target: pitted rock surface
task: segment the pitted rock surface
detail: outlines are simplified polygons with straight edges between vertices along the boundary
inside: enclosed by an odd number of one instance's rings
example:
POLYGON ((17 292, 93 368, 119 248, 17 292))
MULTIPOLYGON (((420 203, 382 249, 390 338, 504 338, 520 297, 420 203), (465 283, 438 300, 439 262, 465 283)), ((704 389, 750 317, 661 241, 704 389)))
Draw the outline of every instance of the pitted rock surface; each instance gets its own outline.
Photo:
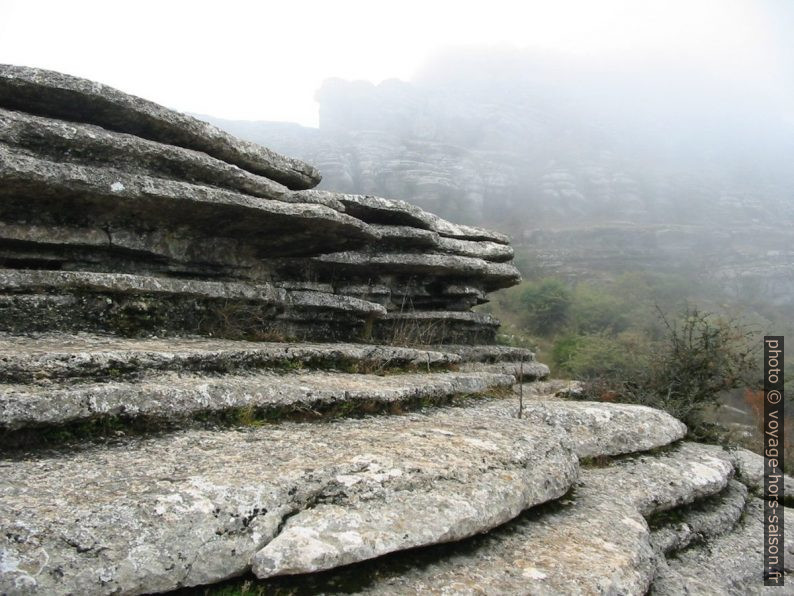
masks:
POLYGON ((608 467, 582 470, 574 491, 556 505, 529 511, 516 520, 486 535, 464 543, 456 550, 395 575, 384 574, 362 592, 379 594, 644 594, 655 575, 656 558, 650 543, 650 532, 644 517, 655 512, 673 508, 719 492, 728 483, 732 470, 726 462, 711 456, 697 444, 683 444, 679 449, 657 456, 645 456, 621 461, 608 467))
MULTIPOLYGON (((524 401, 522 416, 524 423, 531 426, 547 425, 566 435, 580 458, 618 455, 644 451, 665 446, 683 438, 686 433, 686 426, 665 412, 644 406, 555 399, 534 400, 529 398, 524 401)), ((509 400, 495 400, 481 405, 484 412, 499 414, 506 417, 516 417, 518 410, 518 403, 515 397, 509 400)))
POLYGON ((5 572, 0 577, 1 592, 77 593, 152 592, 212 582, 246 572, 255 553, 257 569, 273 574, 364 559, 401 548, 450 540, 490 529, 526 508, 562 496, 576 479, 577 459, 547 428, 528 429, 516 421, 490 418, 475 410, 452 408, 428 413, 314 424, 286 424, 245 430, 189 431, 92 447, 68 453, 34 453, 2 459, 0 481, 0 557, 5 572), (395 515, 412 512, 403 525, 384 526, 374 533, 364 523, 390 511, 395 515), (320 545, 308 539, 319 523, 335 529, 320 545))

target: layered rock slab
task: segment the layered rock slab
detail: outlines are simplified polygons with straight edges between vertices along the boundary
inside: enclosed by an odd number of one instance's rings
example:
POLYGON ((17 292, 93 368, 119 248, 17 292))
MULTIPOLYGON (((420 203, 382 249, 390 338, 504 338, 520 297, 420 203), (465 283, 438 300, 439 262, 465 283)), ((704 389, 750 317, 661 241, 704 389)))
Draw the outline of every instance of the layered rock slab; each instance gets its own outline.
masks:
POLYGON ((319 425, 289 424, 245 430, 191 431, 88 448, 70 453, 45 452, 3 458, 0 479, 0 559, 3 563, 0 591, 66 593, 152 592, 212 582, 244 573, 254 559, 258 569, 270 575, 344 564, 402 548, 456 539, 491 528, 533 505, 562 496, 577 476, 576 456, 545 428, 528 429, 516 421, 488 418, 477 411, 453 408, 427 414, 347 420, 319 425), (335 531, 315 537, 312 531, 323 524, 335 531), (368 525, 382 514, 394 524, 368 525), (410 510, 410 517, 394 517, 410 510))
POLYGON ((201 333, 233 338, 237 335, 274 333, 289 337, 316 336, 322 329, 327 339, 353 339, 359 335, 368 321, 387 314, 383 306, 355 298, 320 292, 284 289, 269 283, 227 282, 102 272, 0 269, 0 310, 4 315, 0 330, 7 332, 81 331, 108 332, 121 335, 182 334, 201 333))
MULTIPOLYGON (((547 425, 566 435, 572 443, 577 454, 582 458, 614 456, 650 450, 668 445, 685 437, 687 429, 683 423, 663 411, 641 405, 604 403, 555 398, 546 396, 531 398, 531 392, 527 391, 527 398, 523 403, 522 417, 527 425, 547 425)), ((516 399, 508 401, 502 400, 482 404, 483 411, 509 416, 517 415, 518 405, 516 399)))
POLYGON ((744 513, 749 491, 745 485, 735 480, 731 480, 726 488, 720 493, 697 502, 687 507, 669 512, 665 512, 649 521, 652 527, 651 543, 656 550, 664 554, 675 553, 694 543, 712 539, 730 531, 744 513))
POLYGON ((21 385, 0 385, 0 430, 17 430, 23 428, 57 425, 106 417, 173 419, 180 420, 201 414, 221 412, 234 409, 251 409, 265 416, 320 412, 342 407, 351 412, 359 412, 376 405, 406 405, 510 388, 513 382, 512 376, 483 373, 445 373, 403 374, 383 376, 326 372, 310 372, 283 374, 262 371, 215 376, 199 374, 165 372, 136 382, 121 382, 85 383, 65 388, 46 388, 21 385))
MULTIPOLYGON (((744 515, 733 530, 703 543, 682 551, 661 565, 651 587, 650 594, 669 596, 686 594, 743 596, 749 594, 791 594, 790 577, 786 578, 784 588, 763 588, 764 555, 763 545, 764 529, 764 507, 762 498, 750 497, 744 515)), ((787 576, 794 568, 791 563, 794 552, 794 531, 787 523, 784 530, 783 557, 787 576)), ((794 510, 786 508, 783 515, 791 520, 794 510)))
POLYGON ((644 456, 620 461, 608 467, 583 469, 573 492, 554 506, 539 508, 494 531, 433 556, 427 552, 421 563, 414 557, 415 566, 400 565, 400 574, 390 574, 386 565, 362 593, 380 594, 643 594, 655 576, 656 556, 650 544, 650 533, 645 517, 655 512, 674 508, 717 493, 726 487, 732 472, 731 465, 695 444, 685 443, 675 450, 658 456, 644 456))
POLYGON ((254 173, 260 174, 294 189, 312 188, 320 182, 321 177, 315 168, 298 160, 285 157, 253 143, 236 138, 210 124, 100 83, 53 71, 22 66, 0 65, 0 107, 30 112, 44 116, 97 124, 105 128, 203 152, 254 173))
POLYGON ((91 381, 126 378, 136 378, 165 371, 195 373, 227 373, 273 369, 282 370, 319 369, 385 372, 401 369, 442 370, 458 364, 462 358, 457 354, 437 350, 358 344, 235 341, 197 337, 158 339, 131 339, 105 335, 80 334, 76 335, 50 333, 21 336, 0 334, 0 383, 27 383, 43 385, 66 381, 91 381))

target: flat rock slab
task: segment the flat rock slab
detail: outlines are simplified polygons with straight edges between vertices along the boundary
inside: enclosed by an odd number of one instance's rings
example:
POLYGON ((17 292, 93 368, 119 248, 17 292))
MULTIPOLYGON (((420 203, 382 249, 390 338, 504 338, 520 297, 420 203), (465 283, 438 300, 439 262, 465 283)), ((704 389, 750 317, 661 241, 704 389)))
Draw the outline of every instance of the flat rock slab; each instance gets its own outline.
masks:
POLYGON ((475 371, 513 375, 518 383, 537 380, 544 379, 550 374, 550 370, 548 366, 542 363, 534 361, 527 362, 501 362, 491 363, 469 362, 461 364, 461 370, 468 371, 475 371))
MULTIPOLYGON (((153 141, 132 135, 107 130, 98 126, 35 116, 22 112, 0 109, 0 141, 24 151, 40 155, 45 158, 98 165, 110 165, 133 172, 185 180, 196 183, 222 187, 265 198, 289 200, 293 196, 286 187, 265 177, 256 175, 199 151, 153 141)), ((324 202, 338 210, 345 210, 340 203, 324 202)))
POLYGON ((54 381, 116 379, 165 371, 184 372, 227 373, 273 368, 292 370, 317 368, 377 372, 403 368, 429 370, 444 369, 460 362, 461 357, 456 354, 436 350, 347 343, 252 342, 202 338, 132 339, 103 335, 77 334, 43 334, 23 336, 0 334, 0 382, 48 384, 54 381))
POLYGON ((315 168, 298 160, 285 157, 253 143, 236 138, 208 123, 99 83, 49 70, 0 64, 0 106, 45 116, 90 123, 109 129, 202 152, 251 172, 262 175, 294 189, 312 188, 320 182, 321 177, 315 168))
POLYGON ((474 409, 451 408, 424 414, 345 420, 322 424, 287 424, 244 430, 185 432, 64 453, 33 454, 1 461, 0 488, 0 593, 146 593, 214 582, 244 573, 254 562, 260 574, 273 575, 331 567, 405 548, 456 539, 487 530, 527 508, 563 495, 577 478, 576 456, 547 428, 529 428, 515 421, 491 418, 474 409), (314 534, 321 526, 333 530, 321 536, 314 534))
POLYGON ((0 429, 7 430, 65 424, 70 422, 105 417, 183 419, 200 414, 242 408, 282 415, 326 411, 331 408, 342 408, 351 412, 360 413, 370 406, 428 401, 482 393, 511 386, 514 380, 511 376, 485 373, 411 373, 383 376, 314 371, 314 372, 282 374, 255 372, 219 376, 167 372, 136 382, 85 383, 65 388, 50 388, 21 385, 0 385, 0 429))
POLYGON ((82 222, 88 216, 104 223, 134 220, 160 227, 190 227, 213 236, 245 237, 251 245, 266 248, 271 255, 307 254, 340 249, 340 245, 359 247, 378 238, 362 221, 319 203, 300 203, 268 199, 208 185, 129 172, 114 167, 56 161, 24 154, 0 142, 0 194, 3 198, 3 212, 17 219, 31 218, 42 212, 56 212, 63 220, 82 222), (279 247, 291 246, 290 250, 279 252, 279 247))
POLYGON ((368 223, 383 225, 408 226, 433 231, 444 237, 477 242, 483 241, 509 245, 509 238, 503 234, 489 230, 470 226, 454 224, 405 201, 388 199, 369 195, 357 195, 315 190, 307 190, 296 193, 296 195, 325 195, 326 199, 335 199, 345 206, 346 212, 368 223))
POLYGON ((482 537, 466 541, 435 556, 424 554, 415 556, 413 566, 400 565, 400 573, 390 574, 385 563, 379 566, 379 574, 363 592, 375 594, 603 594, 644 594, 653 579, 656 565, 648 527, 644 517, 656 511, 672 508, 718 492, 726 486, 732 472, 731 467, 695 444, 684 444, 678 449, 665 454, 621 461, 607 468, 583 469, 573 493, 554 505, 529 512, 482 537))
MULTIPOLYGON (((557 399, 525 399, 522 422, 530 426, 547 425, 566 435, 581 458, 612 456, 645 451, 664 446, 684 438, 687 426, 663 411, 643 406, 557 399)), ((482 405, 482 411, 513 418, 517 416, 519 406, 517 396, 508 400, 500 399, 482 405)))
POLYGON ((352 297, 298 290, 285 290, 268 283, 222 282, 115 273, 33 270, 10 270, 0 270, 0 287, 5 292, 32 292, 71 291, 109 293, 193 296, 207 299, 240 300, 279 304, 286 306, 356 312, 367 315, 385 315, 387 311, 380 305, 352 297))
MULTIPOLYGON (((684 550, 661 565, 651 587, 651 594, 662 596, 678 596, 683 594, 720 596, 724 595, 743 596, 750 594, 792 594, 789 576, 783 588, 763 588, 764 557, 763 544, 764 529, 763 500, 751 496, 744 515, 734 529, 707 542, 684 550)), ((789 522, 784 526, 785 570, 787 574, 794 570, 794 530, 789 522)), ((794 519, 794 509, 785 508, 784 515, 786 519, 794 519)))
POLYGON ((520 362, 518 361, 530 362, 535 360, 535 354, 528 349, 508 346, 492 345, 455 345, 449 344, 443 346, 443 351, 457 354, 466 362, 496 363, 497 362, 520 362))
POLYGON ((453 276, 464 278, 473 278, 484 285, 488 291, 512 286, 520 282, 520 272, 510 263, 496 263, 477 258, 452 255, 428 253, 424 254, 406 253, 376 253, 349 251, 321 255, 311 260, 342 270, 347 269, 355 271, 374 271, 410 274, 423 274, 442 277, 453 276))
POLYGON ((703 499, 681 509, 663 513, 659 518, 652 520, 652 530, 651 543, 656 550, 667 555, 681 550, 696 542, 712 539, 731 530, 744 512, 748 496, 748 491, 745 485, 735 480, 731 480, 726 488, 719 494, 703 499))

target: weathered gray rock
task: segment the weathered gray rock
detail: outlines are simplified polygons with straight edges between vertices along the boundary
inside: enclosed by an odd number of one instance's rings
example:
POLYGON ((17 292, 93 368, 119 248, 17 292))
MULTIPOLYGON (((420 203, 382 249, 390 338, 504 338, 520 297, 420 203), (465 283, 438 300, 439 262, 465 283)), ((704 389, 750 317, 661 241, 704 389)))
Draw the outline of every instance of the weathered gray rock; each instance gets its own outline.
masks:
POLYGON ((0 382, 47 384, 69 380, 99 380, 129 378, 166 371, 196 373, 228 373, 259 370, 268 368, 296 370, 323 369, 380 373, 404 368, 423 371, 442 370, 460 362, 461 357, 456 354, 431 350, 361 344, 254 342, 201 338, 135 339, 84 334, 37 334, 22 336, 0 334, 0 382))
POLYGON ((4 219, 29 221, 46 213, 57 214, 59 221, 84 225, 88 213, 95 225, 117 225, 119 221, 134 222, 141 227, 146 223, 160 228, 171 226, 178 228, 187 226, 211 236, 244 237, 253 245, 273 256, 281 254, 306 254, 339 249, 340 244, 358 246, 377 238, 360 220, 320 204, 296 203, 262 198, 209 186, 145 175, 133 174, 117 168, 52 161, 25 155, 0 143, 0 196, 3 200, 0 216, 4 219))
POLYGON ((468 277, 475 277, 482 282, 488 291, 511 286, 520 281, 520 273, 513 265, 504 263, 495 263, 476 258, 439 254, 387 253, 373 253, 348 251, 321 255, 315 258, 317 262, 333 265, 337 269, 347 268, 368 271, 385 269, 397 273, 431 275, 435 277, 451 276, 468 277))
POLYGON ((511 376, 482 373, 448 373, 402 374, 383 376, 315 371, 302 373, 280 374, 269 372, 252 372, 219 376, 168 372, 149 376, 137 382, 109 382, 81 384, 64 388, 29 387, 22 385, 0 385, 0 430, 7 430, 65 424, 71 422, 120 415, 125 418, 185 419, 199 414, 242 408, 281 415, 326 411, 335 407, 359 413, 374 405, 419 403, 464 395, 479 394, 511 386, 514 380, 511 376))
POLYGON ((487 261, 502 262, 509 261, 514 257, 514 252, 511 245, 484 240, 480 241, 462 240, 444 237, 440 237, 438 243, 439 249, 445 253, 482 259, 487 261))
POLYGON ((736 480, 731 480, 726 488, 720 493, 696 502, 689 506, 663 514, 657 519, 652 519, 651 545, 658 551, 666 555, 679 551, 694 543, 712 539, 731 530, 744 512, 748 496, 747 487, 736 480))
POLYGON ((494 363, 501 362, 531 362, 535 360, 535 354, 528 349, 509 346, 493 345, 456 345, 448 344, 443 347, 443 351, 457 354, 466 362, 494 363))
MULTIPOLYGON (((774 594, 792 594, 789 578, 785 579, 786 586, 765 591, 763 585, 763 543, 764 529, 763 500, 751 496, 744 515, 733 530, 700 545, 695 545, 681 552, 661 565, 651 587, 651 593, 655 595, 679 595, 683 594, 743 596, 749 594, 769 593, 774 594)), ((794 558, 794 529, 786 523, 784 530, 784 568, 787 574, 794 570, 791 562, 794 558)), ((786 508, 784 516, 791 520, 794 510, 786 508)))
POLYGON ((550 370, 548 366, 537 361, 521 362, 516 362, 478 363, 480 362, 466 363, 461 364, 461 370, 468 371, 476 371, 510 375, 514 376, 517 383, 545 379, 550 374, 550 370))
POLYGON ((96 124, 104 128, 203 152, 256 174, 262 175, 294 189, 310 188, 319 183, 321 177, 313 167, 297 160, 285 157, 253 143, 240 140, 209 124, 99 83, 52 71, 20 66, 0 65, 0 107, 8 108, 46 116, 96 124))
POLYGON ((609 594, 644 594, 654 577, 656 564, 645 516, 714 494, 726 486, 731 474, 730 465, 694 444, 684 444, 679 449, 665 454, 621 461, 604 468, 583 469, 574 491, 554 506, 529 511, 513 522, 434 557, 430 555, 412 559, 416 566, 401 566, 398 573, 390 573, 387 564, 380 565, 378 575, 363 592, 377 594, 609 594))
POLYGON ((76 593, 88 594, 153 592, 213 582, 249 570, 253 554, 258 572, 274 574, 341 564, 402 548, 456 539, 491 528, 530 506, 561 496, 576 478, 576 459, 547 428, 528 428, 515 421, 488 418, 474 409, 453 408, 426 414, 346 420, 324 424, 285 424, 245 430, 183 432, 64 453, 30 454, 0 461, 0 558, 4 571, 0 578, 0 592, 76 593), (378 533, 365 523, 380 514, 394 516, 411 511, 399 524, 381 526, 378 533), (326 522, 336 531, 312 543, 311 530, 326 522))
MULTIPOLYGON (((683 438, 686 434, 686 426, 665 412, 644 406, 567 400, 563 399, 530 399, 524 401, 523 418, 528 425, 548 425, 567 435, 579 457, 612 456, 645 451, 665 446, 683 438)), ((513 399, 483 404, 483 411, 513 417, 517 415, 518 399, 513 399)))
POLYGON ((436 232, 442 236, 461 240, 493 242, 500 244, 509 244, 509 238, 503 234, 470 226, 454 224, 404 201, 388 199, 367 195, 356 195, 315 190, 296 192, 300 196, 307 194, 317 195, 321 194, 329 198, 333 197, 345 205, 346 212, 359 218, 368 223, 422 228, 436 232))
POLYGON ((0 270, 0 310, 6 315, 0 322, 0 331, 15 333, 30 331, 99 331, 130 335, 210 333, 216 336, 238 338, 254 332, 264 335, 270 333, 297 337, 354 338, 361 334, 368 320, 386 314, 382 306, 351 297, 297 290, 291 291, 268 284, 254 284, 239 282, 220 282, 106 273, 34 270, 0 270))
MULTIPOLYGON (((737 448, 726 451, 725 454, 733 464, 736 470, 736 475, 739 480, 745 484, 758 496, 763 496, 764 490, 764 471, 765 465, 763 456, 742 448, 737 448)), ((788 475, 784 475, 784 479, 783 490, 785 495, 794 495, 794 478, 788 475)))
MULTIPOLYGON (((92 165, 109 165, 127 171, 221 187, 265 198, 290 201, 293 196, 288 188, 263 176, 259 176, 198 151, 149 140, 133 135, 111 131, 93 125, 46 118, 0 108, 0 141, 32 156, 92 165)), ((341 211, 345 210, 341 203, 330 201, 322 203, 341 211)))

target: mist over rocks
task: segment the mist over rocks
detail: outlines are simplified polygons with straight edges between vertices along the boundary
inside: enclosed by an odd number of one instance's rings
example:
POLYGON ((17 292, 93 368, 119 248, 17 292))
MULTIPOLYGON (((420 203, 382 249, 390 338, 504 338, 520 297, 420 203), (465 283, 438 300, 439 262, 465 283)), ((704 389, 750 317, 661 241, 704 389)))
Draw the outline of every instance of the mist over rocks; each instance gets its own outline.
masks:
POLYGON ((455 221, 488 225, 511 235, 519 253, 541 272, 586 278, 623 266, 693 272, 721 282, 729 290, 738 283, 763 286, 773 301, 791 303, 791 226, 794 216, 790 193, 794 180, 789 164, 794 157, 794 128, 778 97, 763 97, 736 86, 735 81, 703 76, 697 63, 669 72, 662 57, 651 66, 629 60, 599 63, 542 52, 475 48, 445 52, 430 60, 410 82, 389 79, 377 85, 362 81, 327 80, 316 94, 320 116, 317 130, 284 123, 210 120, 233 133, 317 163, 325 178, 319 187, 402 198, 455 221), (783 264, 773 269, 763 260, 775 253, 783 264))

